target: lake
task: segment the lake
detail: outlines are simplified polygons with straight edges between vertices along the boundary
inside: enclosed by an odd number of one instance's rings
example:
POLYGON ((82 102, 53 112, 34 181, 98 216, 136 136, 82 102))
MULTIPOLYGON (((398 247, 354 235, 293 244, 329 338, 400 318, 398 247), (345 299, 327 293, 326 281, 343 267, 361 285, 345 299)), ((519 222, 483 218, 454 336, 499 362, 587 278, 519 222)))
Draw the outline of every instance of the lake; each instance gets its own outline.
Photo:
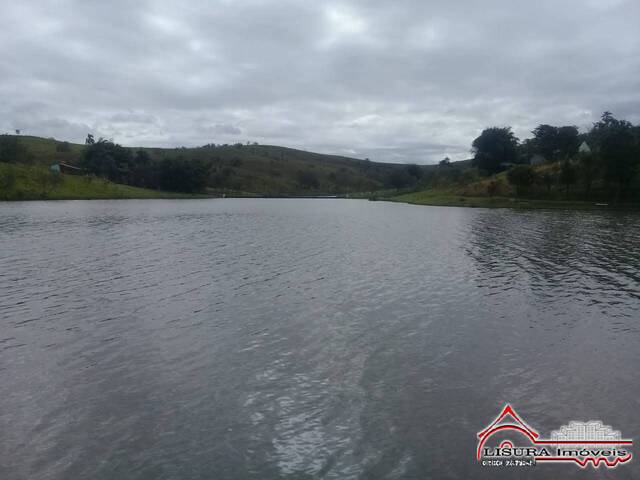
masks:
POLYGON ((640 478, 638 459, 611 471, 602 467, 587 473, 572 465, 545 465, 511 470, 481 466, 475 459, 478 435, 508 403, 543 436, 573 420, 600 420, 628 438, 640 439, 640 213, 466 209, 335 199, 223 199, 170 201, 138 200, 2 203, 0 211, 0 479, 272 479, 585 478, 640 478))

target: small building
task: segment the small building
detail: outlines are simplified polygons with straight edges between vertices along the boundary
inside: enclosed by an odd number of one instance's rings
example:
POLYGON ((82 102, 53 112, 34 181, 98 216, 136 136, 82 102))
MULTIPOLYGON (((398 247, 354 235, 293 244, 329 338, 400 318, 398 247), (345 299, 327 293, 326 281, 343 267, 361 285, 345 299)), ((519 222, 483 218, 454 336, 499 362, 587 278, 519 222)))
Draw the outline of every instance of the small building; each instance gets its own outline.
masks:
POLYGON ((535 154, 531 156, 529 161, 530 165, 540 165, 546 163, 546 159, 543 155, 539 154, 535 154))
POLYGON ((586 154, 591 153, 592 150, 586 141, 583 141, 580 145, 578 149, 578 152, 582 154, 586 154))
POLYGON ((61 162, 51 164, 50 171, 57 174, 63 173, 66 174, 73 174, 78 175, 84 173, 83 169, 78 167, 61 162))

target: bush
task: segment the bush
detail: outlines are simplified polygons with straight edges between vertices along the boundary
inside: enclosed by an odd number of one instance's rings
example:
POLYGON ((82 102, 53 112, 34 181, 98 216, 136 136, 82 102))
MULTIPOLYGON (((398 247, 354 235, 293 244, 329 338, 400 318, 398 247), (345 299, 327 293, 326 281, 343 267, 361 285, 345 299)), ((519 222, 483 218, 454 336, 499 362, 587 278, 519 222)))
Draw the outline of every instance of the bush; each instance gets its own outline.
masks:
POLYGON ((17 137, 8 135, 0 135, 0 162, 13 163, 29 163, 33 157, 27 148, 21 143, 17 137))
POLYGON ((516 195, 519 196, 535 182, 535 173, 532 167, 528 165, 518 165, 511 168, 507 173, 507 178, 510 184, 514 186, 516 190, 516 195))
POLYGON ((487 185, 487 194, 491 197, 492 197, 498 193, 499 189, 499 183, 495 180, 491 180, 487 185))
POLYGON ((577 170, 570 161, 565 161, 561 163, 560 175, 560 179, 561 183, 565 186, 565 190, 568 195, 570 186, 577 182, 578 176, 577 170))
POLYGON ((6 166, 6 168, 0 169, 0 198, 8 198, 8 192, 13 189, 16 183, 16 174, 14 168, 11 166, 6 166))
POLYGON ((305 189, 310 189, 312 188, 317 189, 319 186, 319 181, 317 175, 313 172, 303 171, 299 171, 298 174, 298 183, 305 189))

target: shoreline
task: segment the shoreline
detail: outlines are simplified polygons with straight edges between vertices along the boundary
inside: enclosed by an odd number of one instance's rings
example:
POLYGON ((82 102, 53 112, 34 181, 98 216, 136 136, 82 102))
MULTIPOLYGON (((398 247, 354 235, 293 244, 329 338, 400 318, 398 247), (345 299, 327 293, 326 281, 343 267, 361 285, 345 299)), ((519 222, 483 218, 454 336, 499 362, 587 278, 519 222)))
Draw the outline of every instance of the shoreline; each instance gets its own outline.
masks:
POLYGON ((367 196, 358 194, 342 195, 234 195, 215 193, 208 194, 204 193, 198 194, 159 191, 144 189, 140 190, 145 190, 143 194, 122 195, 64 195, 48 197, 33 196, 28 198, 22 198, 0 199, 0 203, 45 201, 102 200, 184 200, 207 199, 239 199, 243 198, 262 199, 335 199, 380 201, 425 206, 476 208, 488 208, 497 209, 502 208, 522 210, 579 210, 619 211, 640 210, 640 204, 628 203, 621 203, 617 204, 591 201, 564 200, 522 199, 507 197, 470 197, 445 193, 419 192, 390 196, 386 195, 378 197, 374 195, 367 196))
POLYGON ((476 208, 505 208, 523 210, 538 210, 542 209, 553 210, 599 210, 603 211, 640 210, 640 204, 630 203, 620 203, 616 204, 605 202, 570 200, 553 200, 504 197, 470 197, 445 193, 418 192, 388 197, 381 197, 374 200, 429 206, 442 206, 476 208))

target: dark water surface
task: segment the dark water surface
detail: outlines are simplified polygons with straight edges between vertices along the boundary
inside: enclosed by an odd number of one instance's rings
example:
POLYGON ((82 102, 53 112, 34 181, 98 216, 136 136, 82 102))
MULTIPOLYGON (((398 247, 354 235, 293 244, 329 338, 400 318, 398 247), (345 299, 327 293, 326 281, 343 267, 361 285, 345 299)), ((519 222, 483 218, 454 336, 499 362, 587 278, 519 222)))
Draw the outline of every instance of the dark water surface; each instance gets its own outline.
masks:
POLYGON ((0 479, 184 479, 429 478, 640 478, 640 457, 612 471, 545 465, 517 471, 483 468, 475 461, 476 436, 509 401, 525 420, 544 436, 572 420, 600 420, 640 442, 640 215, 627 213, 534 212, 427 207, 349 200, 206 200, 198 201, 87 201, 0 204, 0 479))

